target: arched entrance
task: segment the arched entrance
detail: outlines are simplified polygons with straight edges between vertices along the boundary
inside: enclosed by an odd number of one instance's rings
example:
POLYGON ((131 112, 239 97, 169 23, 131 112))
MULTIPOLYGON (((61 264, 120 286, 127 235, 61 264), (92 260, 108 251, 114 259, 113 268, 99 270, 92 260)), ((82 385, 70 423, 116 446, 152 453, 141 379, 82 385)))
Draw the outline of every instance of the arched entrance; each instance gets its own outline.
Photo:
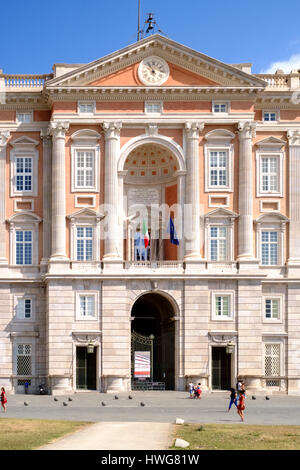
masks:
POLYGON ((175 314, 174 307, 171 302, 162 294, 155 292, 146 293, 138 298, 132 307, 131 316, 132 320, 131 324, 132 344, 132 389, 138 388, 143 383, 164 383, 166 390, 175 390, 175 323, 174 318, 175 314), (140 376, 137 373, 136 359, 139 355, 145 359, 146 369, 145 373, 140 376), (150 365, 147 364, 148 357, 150 361, 150 365))

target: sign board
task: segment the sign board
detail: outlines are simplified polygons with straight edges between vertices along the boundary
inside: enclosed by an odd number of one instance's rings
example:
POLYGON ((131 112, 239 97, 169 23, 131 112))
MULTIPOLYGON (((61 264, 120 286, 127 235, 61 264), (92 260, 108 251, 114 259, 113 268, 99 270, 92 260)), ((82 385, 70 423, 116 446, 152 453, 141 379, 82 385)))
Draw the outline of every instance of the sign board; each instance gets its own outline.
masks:
POLYGON ((137 378, 150 378, 151 374, 151 368, 150 351, 135 351, 134 356, 134 377, 137 378))
POLYGON ((144 188, 130 188, 128 191, 128 206, 129 208, 137 204, 139 205, 150 206, 151 204, 155 204, 158 205, 159 203, 159 193, 158 189, 154 188, 146 188, 142 187, 144 188))

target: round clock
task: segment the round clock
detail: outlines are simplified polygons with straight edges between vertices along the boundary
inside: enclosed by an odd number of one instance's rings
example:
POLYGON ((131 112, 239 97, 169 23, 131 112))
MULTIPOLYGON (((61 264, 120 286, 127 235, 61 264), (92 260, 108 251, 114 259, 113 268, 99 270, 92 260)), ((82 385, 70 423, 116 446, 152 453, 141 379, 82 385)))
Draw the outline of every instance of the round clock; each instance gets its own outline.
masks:
POLYGON ((138 75, 140 80, 146 85, 160 85, 164 83, 168 79, 169 75, 169 67, 166 61, 159 57, 155 56, 151 56, 143 60, 140 64, 138 70, 138 75))

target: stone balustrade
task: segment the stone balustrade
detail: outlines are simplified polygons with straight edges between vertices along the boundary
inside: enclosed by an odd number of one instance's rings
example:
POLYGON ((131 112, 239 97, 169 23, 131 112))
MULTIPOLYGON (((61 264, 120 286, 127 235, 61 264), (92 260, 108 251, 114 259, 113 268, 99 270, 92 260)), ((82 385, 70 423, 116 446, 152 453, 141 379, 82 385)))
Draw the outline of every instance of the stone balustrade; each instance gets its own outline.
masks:
POLYGON ((41 90, 44 86, 45 82, 53 78, 53 74, 32 75, 30 74, 0 74, 0 80, 3 79, 4 81, 4 85, 5 89, 10 90, 28 89, 41 90))
POLYGON ((267 82, 268 84, 266 89, 283 90, 296 89, 294 88, 300 87, 300 72, 292 72, 289 74, 280 73, 270 74, 255 74, 256 77, 261 79, 267 82))

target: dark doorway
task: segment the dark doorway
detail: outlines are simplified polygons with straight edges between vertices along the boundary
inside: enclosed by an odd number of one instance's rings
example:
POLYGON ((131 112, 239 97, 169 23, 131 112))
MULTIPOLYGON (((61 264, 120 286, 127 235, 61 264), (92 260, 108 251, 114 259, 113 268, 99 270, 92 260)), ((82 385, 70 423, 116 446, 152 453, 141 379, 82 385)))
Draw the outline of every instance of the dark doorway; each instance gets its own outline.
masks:
MULTIPOLYGON (((132 332, 148 337, 154 335, 153 344, 152 377, 153 382, 161 382, 165 384, 165 389, 170 390, 175 390, 175 332, 174 309, 171 303, 163 295, 156 293, 147 293, 139 298, 133 306, 131 314, 132 319, 132 332)), ((132 373, 132 382, 133 380, 133 371, 132 373)), ((134 351, 131 352, 133 357, 134 351)))
POLYGON ((226 354, 226 347, 212 347, 212 389, 219 390, 229 390, 231 386, 231 354, 226 354))
POLYGON ((95 348, 93 353, 87 353, 87 347, 76 347, 76 389, 92 390, 96 390, 96 354, 97 348, 95 348))

